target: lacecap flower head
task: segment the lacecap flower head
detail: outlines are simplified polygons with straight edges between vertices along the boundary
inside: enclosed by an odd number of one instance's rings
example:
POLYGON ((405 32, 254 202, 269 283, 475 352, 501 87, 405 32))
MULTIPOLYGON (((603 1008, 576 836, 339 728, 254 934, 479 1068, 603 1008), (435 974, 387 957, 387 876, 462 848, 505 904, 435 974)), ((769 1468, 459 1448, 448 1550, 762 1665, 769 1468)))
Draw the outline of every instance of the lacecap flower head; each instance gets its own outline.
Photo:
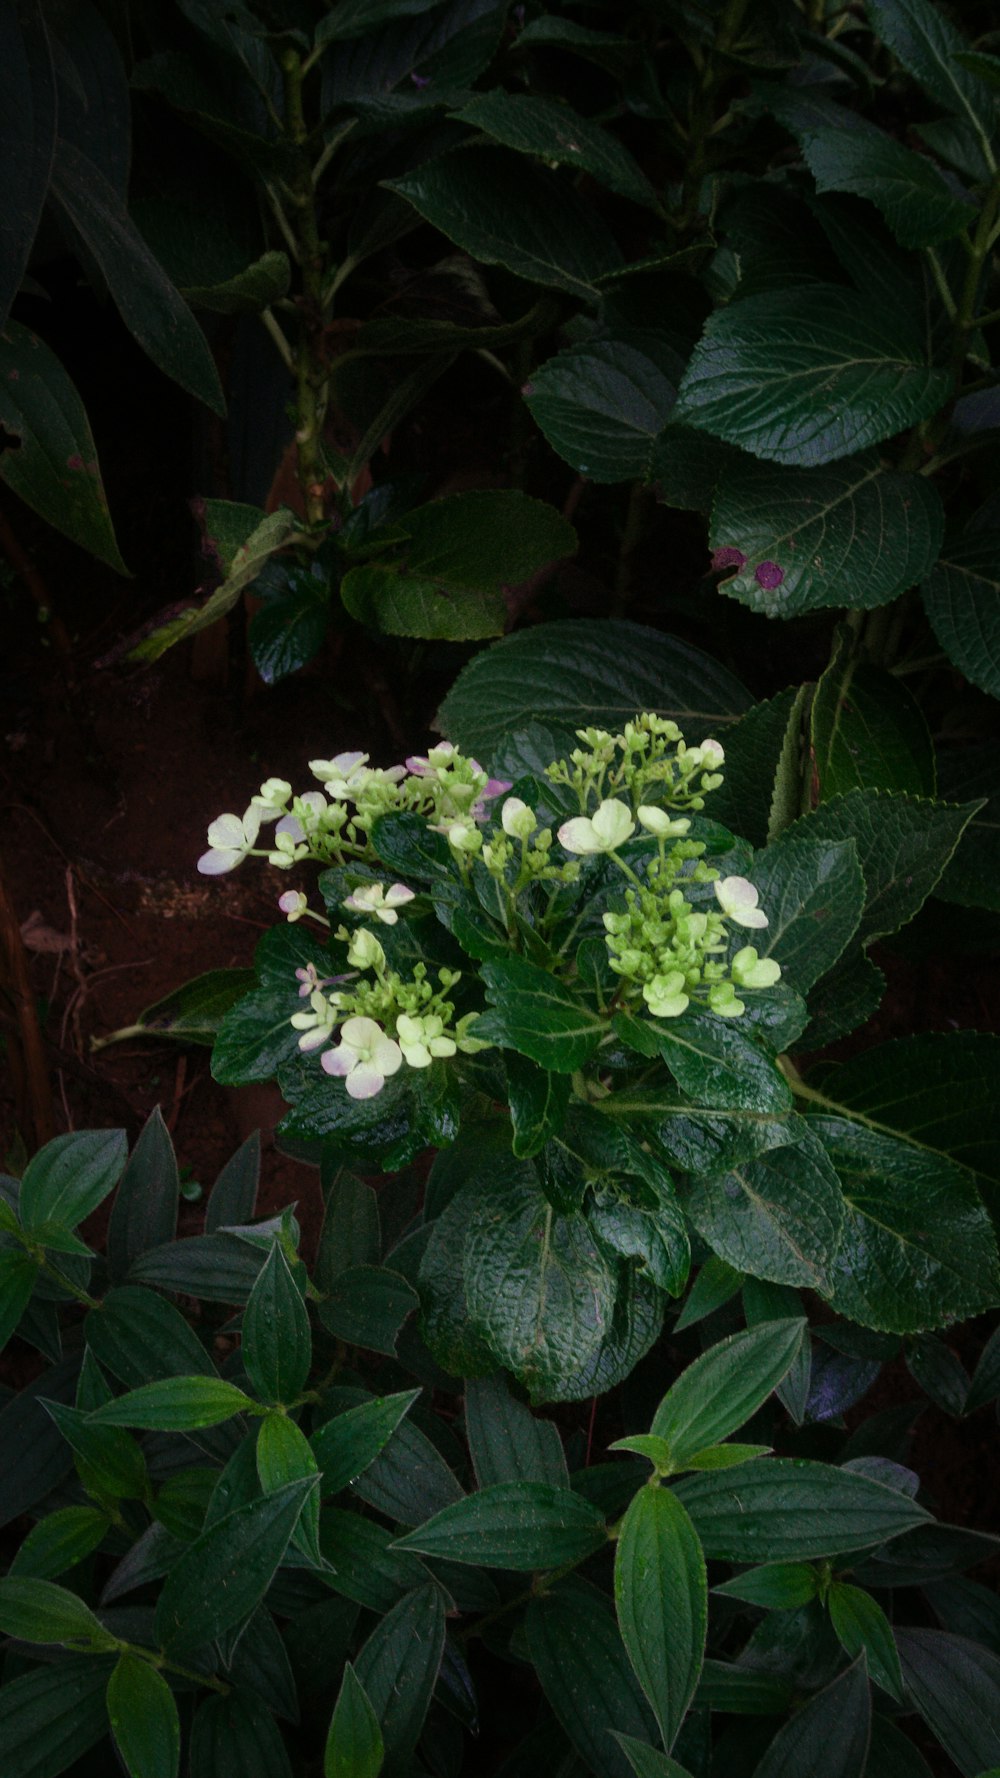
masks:
POLYGON ((219 816, 210 824, 207 835, 210 849, 199 858, 197 866, 200 873, 209 875, 224 874, 236 868, 255 844, 261 824, 261 811, 252 803, 242 817, 229 813, 219 816))

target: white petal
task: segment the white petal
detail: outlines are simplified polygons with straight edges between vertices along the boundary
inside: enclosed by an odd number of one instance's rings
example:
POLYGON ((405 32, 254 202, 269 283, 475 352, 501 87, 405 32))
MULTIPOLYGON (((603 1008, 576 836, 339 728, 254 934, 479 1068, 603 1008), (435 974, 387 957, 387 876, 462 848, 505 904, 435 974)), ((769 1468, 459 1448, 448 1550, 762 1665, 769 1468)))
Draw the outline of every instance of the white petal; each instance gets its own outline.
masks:
POLYGON ((384 1084, 384 1076, 372 1064, 361 1064, 347 1076, 346 1085, 348 1095, 355 1099, 361 1100, 376 1096, 381 1090, 384 1084))
POLYGON ((244 844, 244 821, 240 817, 227 812, 213 820, 208 829, 208 842, 214 848, 225 849, 242 848, 244 844))
POLYGON ((393 1074, 401 1067, 403 1058, 401 1047, 393 1039, 383 1035, 374 1045, 372 1051, 372 1062, 386 1076, 393 1074))
POLYGON ((635 831, 635 823, 626 804, 617 799, 607 799, 601 803, 592 820, 593 828, 601 843, 602 849, 612 850, 626 841, 635 831))
POLYGON ((355 1066, 357 1061, 356 1053, 347 1045, 343 1043, 336 1048, 326 1051, 321 1059, 321 1065, 327 1073, 339 1078, 347 1076, 355 1066))
POLYGON ((234 869, 242 862, 244 855, 243 851, 227 850, 216 848, 202 855, 198 860, 197 869, 202 874, 211 875, 224 874, 234 869))
POLYGON ((585 817, 578 817, 563 824, 558 830, 558 838, 561 845, 568 851, 579 854, 587 854, 596 853, 604 849, 591 820, 585 817))

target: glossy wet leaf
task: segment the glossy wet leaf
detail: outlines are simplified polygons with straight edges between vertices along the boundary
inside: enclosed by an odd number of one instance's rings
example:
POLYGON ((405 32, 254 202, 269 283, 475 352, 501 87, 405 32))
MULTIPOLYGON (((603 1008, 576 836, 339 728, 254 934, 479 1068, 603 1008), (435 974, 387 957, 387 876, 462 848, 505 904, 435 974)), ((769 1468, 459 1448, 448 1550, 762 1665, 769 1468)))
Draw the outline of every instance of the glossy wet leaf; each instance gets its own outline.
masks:
MULTIPOLYGON (((824 801, 857 788, 881 788, 917 796, 933 796, 936 786, 934 750, 924 714, 904 683, 885 670, 863 663, 842 647, 819 680, 810 713, 810 732, 820 799, 824 801)), ((963 789, 966 798, 976 794, 974 783, 963 789)))
POLYGON ((794 1319, 767 1322, 722 1340, 688 1365, 660 1402, 651 1425, 652 1434, 667 1441, 674 1467, 683 1468, 689 1457, 722 1440, 746 1423, 783 1379, 795 1359, 801 1344, 807 1323, 794 1319))
POLYGON ((753 1563, 764 1561, 804 1561, 840 1552, 872 1548, 928 1519, 924 1509, 887 1487, 852 1472, 811 1461, 764 1458, 733 1471, 699 1474, 681 1478, 675 1489, 690 1515, 709 1559, 753 1563))
POLYGON ((761 1114, 780 1114, 791 1109, 792 1094, 772 1058, 764 1054, 740 1029, 740 1020, 725 1020, 708 1011, 691 1007, 679 1017, 653 1023, 658 1051, 680 1087, 700 1104, 719 1109, 739 1109, 761 1114))
POLYGON ((418 1306, 419 1298, 406 1279, 392 1268, 362 1265, 349 1267, 338 1273, 319 1309, 320 1319, 329 1331, 352 1345, 394 1356, 398 1337, 403 1324, 418 1306))
POLYGON ((209 1376, 172 1377, 147 1383, 111 1401, 90 1415, 90 1425, 131 1427, 145 1430, 184 1431, 217 1425, 239 1413, 256 1408, 257 1404, 238 1387, 220 1378, 209 1376))
POLYGON ((127 1654, 121 1656, 108 1682, 106 1702, 113 1741, 131 1778, 176 1778, 180 1762, 180 1723, 176 1704, 169 1686, 163 1676, 148 1662, 127 1654))
POLYGON ((772 958, 780 964, 783 979, 803 995, 836 963, 858 929, 867 891, 853 840, 810 840, 807 827, 799 824, 755 856, 751 876, 769 920, 765 930, 751 935, 759 955, 772 958))
MULTIPOLYGON (((265 1416, 259 1431, 256 1444, 256 1459, 258 1476, 265 1495, 272 1495, 291 1483, 319 1477, 319 1467, 309 1442, 301 1428, 286 1414, 276 1412, 265 1416)), ((322 1559, 319 1541, 320 1489, 317 1485, 306 1497, 293 1538, 294 1543, 319 1567, 322 1559)))
POLYGON ((300 1480, 224 1515, 189 1546, 167 1577, 157 1605, 156 1633, 167 1648, 197 1648, 240 1623, 261 1600, 284 1554, 313 1481, 300 1480))
POLYGON ((580 474, 600 484, 651 478, 657 458, 657 443, 676 399, 676 387, 653 357, 643 349, 640 335, 634 340, 597 340, 566 349, 534 370, 524 398, 531 414, 553 449, 580 474))
POLYGON ((582 1066, 597 1047, 606 1027, 590 1008, 545 970, 523 958, 511 957, 501 962, 483 964, 481 971, 490 1001, 490 1010, 478 1021, 483 1039, 508 1047, 558 1073, 571 1073, 582 1066))
POLYGON ((495 1482, 451 1506, 401 1540, 397 1546, 424 1555, 527 1572, 582 1560, 605 1542, 604 1518, 587 1501, 567 1488, 541 1482, 495 1482))
POLYGON ((570 1096, 570 1081, 567 1075, 540 1067, 513 1051, 505 1059, 509 1106, 513 1126, 512 1151, 517 1158, 528 1158, 539 1152, 552 1135, 557 1134, 564 1119, 570 1096))
POLYGON ((672 1747, 696 1687, 704 1652, 707 1623, 707 1579, 701 1543, 682 1504, 668 1488, 648 1485, 638 1491, 620 1526, 615 1556, 615 1597, 619 1626, 634 1671, 656 1715, 665 1746, 672 1747))

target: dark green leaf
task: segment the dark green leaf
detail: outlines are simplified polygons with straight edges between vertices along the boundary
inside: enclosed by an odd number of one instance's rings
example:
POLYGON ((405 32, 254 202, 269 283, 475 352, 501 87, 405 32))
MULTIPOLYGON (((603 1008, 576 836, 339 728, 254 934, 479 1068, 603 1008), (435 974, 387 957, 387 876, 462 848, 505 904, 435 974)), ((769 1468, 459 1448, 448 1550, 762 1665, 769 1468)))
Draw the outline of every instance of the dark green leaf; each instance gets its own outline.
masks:
POLYGON ((1000 1396, 1000 1326, 989 1338, 981 1354, 970 1384, 965 1404, 965 1412, 970 1413, 1000 1396))
POLYGON ((629 152, 612 135, 559 100, 495 90, 477 96, 457 113, 458 119, 477 128, 509 148, 540 158, 546 165, 563 164, 588 173, 603 186, 636 203, 655 209, 660 208, 656 193, 629 152))
POLYGON ((615 1595, 619 1625, 632 1666, 657 1717, 665 1747, 672 1747, 698 1682, 704 1652, 707 1623, 707 1586, 704 1556, 699 1539, 681 1502, 667 1489, 655 1485, 642 1488, 632 1502, 619 1529, 615 1563, 615 1595))
POLYGON ((254 987, 255 977, 252 969, 221 969, 209 971, 192 979, 138 1014, 135 1022, 94 1043, 93 1048, 99 1049, 110 1043, 150 1032, 185 1043, 212 1046, 224 1015, 254 987))
POLYGON ((380 1453, 418 1396, 420 1391, 407 1391, 363 1403, 325 1421, 312 1435, 311 1446, 323 1474, 322 1491, 325 1496, 335 1494, 357 1478, 380 1453))
POLYGON ((259 1184, 261 1151, 259 1131, 253 1131, 220 1172, 209 1194, 205 1209, 205 1233, 211 1233, 222 1227, 247 1223, 253 1218, 259 1184))
POLYGON ((690 1773, 667 1755, 645 1743, 614 1731, 615 1739, 628 1759, 636 1778, 690 1778, 690 1773))
POLYGON ((962 57, 969 43, 930 0, 866 0, 869 16, 883 43, 941 107, 970 123, 980 139, 991 134, 996 122, 996 101, 989 87, 963 65, 962 57))
POLYGON ((481 262, 504 265, 523 279, 562 290, 585 301, 597 298, 600 278, 621 263, 616 243, 595 210, 580 197, 569 182, 544 169, 534 168, 528 177, 522 158, 502 148, 460 148, 428 162, 404 177, 386 182, 388 188, 406 198, 426 220, 481 262))
POLYGON ((201 1375, 185 1377, 174 1376, 151 1382, 109 1402, 90 1415, 90 1425, 133 1427, 146 1430, 186 1431, 217 1424, 257 1405, 242 1390, 220 1378, 201 1375))
POLYGON ((0 1627, 6 1635, 33 1643, 58 1643, 82 1651, 98 1652, 115 1647, 115 1640, 78 1596, 48 1580, 7 1576, 0 1580, 0 1627))
POLYGON ((242 1357, 251 1386, 262 1401, 287 1405, 297 1398, 308 1379, 312 1347, 308 1312, 281 1246, 275 1242, 248 1299, 242 1322, 242 1357))
POLYGON ((755 1771, 754 1778, 798 1778, 808 1772, 811 1778, 855 1778, 866 1769, 871 1726, 871 1697, 863 1661, 858 1661, 820 1692, 811 1697, 780 1730, 755 1771))
MULTIPOLYGON (((319 1467, 309 1442, 299 1426, 286 1414, 275 1412, 264 1417, 256 1442, 256 1456, 258 1476, 265 1495, 272 1495, 291 1483, 319 1477, 319 1467)), ((318 1486, 306 1497, 293 1541, 318 1567, 322 1561, 319 1539, 320 1490, 318 1486)))
POLYGON ((315 1267, 315 1281, 320 1290, 329 1291, 342 1272, 357 1266, 377 1265, 381 1251, 381 1241, 377 1198, 372 1189, 344 1168, 339 1168, 328 1187, 324 1174, 325 1212, 315 1267))
POLYGON ((57 1137, 48 1143, 29 1161, 20 1183, 19 1214, 24 1228, 32 1234, 47 1226, 71 1230, 97 1207, 113 1188, 125 1165, 127 1144, 124 1130, 77 1132, 57 1137))
POLYGON ((932 1731, 966 1778, 974 1778, 983 1768, 1000 1763, 1000 1657, 966 1638, 934 1630, 909 1629, 898 1632, 897 1644, 907 1693, 932 1731))
POLYGON ((974 815, 934 892, 939 898, 962 905, 985 907, 1000 913, 1000 758, 995 744, 988 742, 978 746, 942 754, 938 762, 943 794, 951 798, 956 794, 989 799, 974 815))
POLYGON ((526 1572, 578 1561, 603 1544, 606 1536, 603 1516, 577 1493, 542 1482, 515 1481, 494 1483, 450 1506, 401 1540, 396 1547, 434 1557, 526 1572))
POLYGON ((189 1237, 154 1248, 143 1254, 131 1267, 131 1277, 178 1294, 191 1295, 201 1300, 237 1304, 246 1303, 264 1263, 264 1257, 260 1250, 227 1231, 218 1230, 209 1235, 189 1237))
POLYGON ((716 1253, 739 1271, 780 1284, 804 1285, 829 1294, 844 1224, 844 1206, 840 1180, 820 1142, 805 1141, 792 1146, 776 1147, 720 1176, 709 1172, 691 1179, 684 1201, 688 1216, 716 1253))
POLYGON ((544 721, 561 742, 573 747, 576 728, 594 723, 615 732, 638 712, 651 711, 679 722, 689 741, 701 740, 746 710, 750 698, 738 680, 709 656, 679 640, 630 623, 580 619, 531 627, 478 654, 463 670, 441 707, 440 718, 446 734, 461 747, 487 763, 509 734, 533 720, 544 721))
POLYGON ((321 1514, 321 1545, 324 1557, 333 1569, 327 1575, 328 1583, 347 1598, 381 1614, 391 1609, 403 1595, 426 1585, 430 1577, 428 1569, 416 1558, 392 1549, 395 1533, 358 1514, 326 1506, 321 1514))
POLYGON ((109 1223, 107 1242, 109 1267, 113 1279, 118 1282, 127 1275, 135 1261, 149 1250, 172 1240, 175 1234, 179 1196, 178 1169, 170 1135, 157 1106, 145 1124, 121 1180, 109 1223))
POLYGON ((0 1691, 0 1743, 3 1747, 5 1778, 58 1778, 108 1732, 105 1695, 109 1671, 108 1657, 79 1657, 70 1662, 37 1668, 7 1682, 0 1691))
POLYGON ((904 1702, 902 1677, 891 1625, 877 1602, 862 1589, 839 1581, 832 1585, 827 1596, 827 1604, 832 1625, 841 1644, 852 1658, 864 1652, 868 1671, 872 1679, 900 1703, 904 1702))
POLYGON ((165 374, 220 415, 226 409, 216 368, 206 340, 190 311, 156 262, 129 216, 120 197, 89 158, 65 140, 61 141, 52 176, 52 195, 58 209, 98 265, 124 322, 142 348, 165 374))
POLYGON ((842 648, 819 680, 811 711, 811 741, 820 799, 824 801, 857 788, 878 788, 920 796, 933 795, 935 788, 934 752, 923 713, 902 682, 883 669, 861 663, 842 648))
POLYGON ((650 1744, 656 1740, 655 1723, 633 1673, 619 1631, 602 1598, 592 1590, 563 1588, 536 1598, 529 1607, 524 1626, 528 1649, 549 1704, 582 1759, 599 1778, 631 1778, 633 1766, 614 1740, 616 1731, 650 1744))
POLYGON ((708 1350, 686 1368, 661 1401, 652 1422, 651 1433, 667 1441, 675 1469, 684 1467, 689 1457, 722 1440, 747 1422, 784 1378, 797 1355, 807 1325, 804 1320, 774 1320, 729 1337, 708 1350))
POLYGON ((111 1290, 86 1319, 87 1345, 102 1366, 132 1390, 147 1382, 178 1375, 214 1377, 216 1368, 193 1328, 175 1306, 152 1291, 139 1286, 128 1285, 111 1290))
POLYGON ((108 1532, 109 1520, 106 1513, 93 1506, 69 1506, 48 1514, 34 1525, 14 1555, 9 1570, 10 1575, 47 1580, 54 1579, 74 1566, 99 1546, 108 1532))
POLYGON ((958 194, 942 172, 926 157, 870 125, 861 129, 836 127, 805 132, 802 143, 805 161, 813 174, 818 192, 848 192, 869 200, 877 206, 902 247, 911 248, 935 246, 953 237, 973 222, 976 213, 971 201, 958 194))
POLYGON ((398 1523, 416 1525, 463 1498, 463 1491, 453 1471, 435 1445, 409 1418, 402 1417, 379 1454, 354 1477, 353 1492, 387 1517, 398 1523))
POLYGON ((348 1661, 331 1721, 324 1753, 324 1778, 377 1778, 382 1769, 384 1748, 382 1735, 377 1718, 365 1691, 355 1674, 353 1666, 348 1661))
POLYGON ((807 288, 762 293, 718 310, 711 316, 683 379, 674 417, 769 460, 797 467, 822 465, 864 450, 938 411, 951 393, 950 372, 929 365, 923 340, 904 314, 880 310, 869 298, 837 285, 815 284, 807 288))
POLYGON ((12 302, 20 286, 40 222, 48 186, 56 140, 57 94, 51 51, 42 14, 9 12, 0 22, 0 153, 10 176, 10 196, 0 228, 0 329, 5 325, 12 302))
POLYGON ((467 1379, 464 1392, 466 1429, 470 1452, 480 1489, 499 1482, 545 1482, 559 1489, 568 1485, 568 1474, 559 1431, 553 1423, 535 1415, 508 1390, 501 1374, 490 1377, 467 1379))
POLYGON ((23 1251, 0 1251, 0 1352, 16 1330, 31 1297, 39 1273, 39 1262, 23 1251))
POLYGON ((251 1691, 234 1691, 227 1696, 212 1695, 200 1703, 193 1720, 190 1744, 190 1778, 292 1778, 292 1768, 279 1730, 270 1711, 251 1691))
POLYGON ((792 1108, 791 1090, 775 1065, 739 1028, 739 1021, 727 1021, 708 1011, 689 1008, 682 1016, 654 1024, 659 1053, 682 1090, 699 1104, 721 1109, 740 1109, 760 1114, 780 1114, 792 1108))
POLYGON ((925 1520, 928 1514, 911 1500, 858 1474, 807 1461, 765 1458, 734 1471, 712 1472, 685 1477, 675 1488, 687 1508, 709 1559, 743 1562, 803 1560, 875 1546, 925 1520))
POLYGON ((924 606, 935 635, 947 655, 971 683, 995 697, 1000 696, 1000 533, 979 530, 947 546, 940 560, 931 570, 921 589, 924 606))
POLYGON ((656 445, 676 398, 676 388, 652 356, 641 348, 641 335, 635 341, 597 340, 567 349, 534 370, 525 392, 528 409, 551 445, 580 474, 600 484, 651 478, 656 460, 656 445))
POLYGON ((157 1604, 156 1634, 166 1648, 195 1648, 213 1640, 242 1621, 261 1600, 286 1549, 306 1499, 315 1483, 305 1478, 223 1516, 190 1545, 168 1576, 157 1604))
POLYGON ((88 1489, 115 1499, 145 1498, 148 1485, 145 1459, 139 1445, 121 1428, 101 1426, 93 1423, 88 1414, 76 1408, 50 1401, 43 1404, 78 1459, 78 1467, 88 1489))
POLYGON ((750 874, 769 919, 766 930, 755 936, 759 955, 773 957, 781 966, 783 978, 800 993, 806 993, 834 964, 858 929, 867 891, 853 840, 809 840, 807 826, 801 824, 756 855, 750 874))
POLYGON ((712 793, 710 806, 714 817, 742 835, 756 847, 765 846, 769 834, 776 777, 790 723, 794 722, 796 738, 800 728, 799 698, 795 688, 789 688, 771 699, 754 705, 727 731, 725 742, 726 759, 723 784, 712 793))
POLYGON ((177 1709, 170 1687, 160 1673, 147 1662, 125 1653, 120 1658, 109 1679, 106 1698, 109 1722, 115 1745, 131 1778, 177 1778, 180 1760, 180 1724, 177 1709))
POLYGON ((434 1584, 409 1593, 381 1620, 361 1649, 355 1662, 355 1674, 380 1724, 385 1747, 384 1778, 399 1778, 409 1771, 412 1754, 427 1711, 440 1666, 445 1636, 444 1606, 440 1589, 434 1584))
POLYGON ((768 617, 791 617, 827 606, 869 609, 887 603, 922 579, 936 560, 943 535, 943 511, 937 489, 923 477, 883 469, 879 453, 874 451, 820 468, 779 467, 741 456, 723 471, 713 504, 709 540, 711 549, 736 548, 747 559, 722 581, 722 591, 768 617), (763 562, 781 575, 759 571, 763 562))
POLYGON ((402 1324, 418 1305, 418 1295, 400 1274, 388 1268, 373 1266, 352 1266, 340 1272, 332 1283, 329 1294, 319 1307, 320 1319, 329 1331, 352 1344, 393 1356, 402 1324))
POLYGON ((741 1600, 768 1610, 794 1609, 807 1604, 818 1595, 820 1580, 819 1572, 812 1566, 805 1563, 779 1562, 748 1570, 731 1580, 713 1588, 713 1592, 741 1600))
POLYGON ((330 619, 329 589, 317 583, 312 575, 299 574, 297 578, 288 575, 292 585, 284 597, 271 600, 253 616, 248 633, 249 647, 256 667, 265 684, 272 684, 294 672, 317 654, 327 633, 330 619))
POLYGON ((548 972, 522 958, 511 957, 503 962, 483 964, 481 970, 492 1009, 478 1021, 477 1036, 513 1049, 557 1073, 571 1073, 583 1066, 596 1048, 605 1030, 605 1023, 548 972))
POLYGON ((550 1137, 558 1133, 564 1119, 570 1096, 570 1080, 568 1076, 539 1067, 513 1050, 504 1058, 510 1111, 513 1128, 512 1149, 517 1159, 529 1158, 542 1150, 550 1137))

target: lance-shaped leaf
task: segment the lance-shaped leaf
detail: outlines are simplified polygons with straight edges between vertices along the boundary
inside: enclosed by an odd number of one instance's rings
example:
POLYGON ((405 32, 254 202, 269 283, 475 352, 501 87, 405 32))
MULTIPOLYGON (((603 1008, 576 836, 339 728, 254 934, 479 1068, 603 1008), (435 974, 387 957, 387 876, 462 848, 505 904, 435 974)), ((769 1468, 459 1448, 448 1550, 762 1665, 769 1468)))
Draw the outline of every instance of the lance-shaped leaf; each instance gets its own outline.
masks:
POLYGON ((747 1422, 784 1378, 796 1358, 807 1324, 804 1319, 770 1321, 725 1339, 695 1360, 672 1385, 656 1410, 651 1427, 652 1435, 667 1440, 674 1469, 684 1468, 687 1458, 722 1440, 747 1422))
POLYGON ((311 1335, 308 1312, 281 1246, 275 1242, 247 1302, 242 1325, 242 1357, 251 1385, 262 1400, 270 1403, 287 1404, 295 1400, 303 1388, 308 1377, 311 1360, 311 1335))
POLYGON ((951 393, 951 372, 928 363, 925 342, 907 316, 874 307, 870 299, 840 286, 817 284, 805 288, 763 293, 719 309, 710 318, 683 378, 673 418, 708 432, 759 457, 796 467, 822 465, 857 453, 936 413, 951 393))
POLYGON ((4 326, 25 271, 43 211, 56 143, 57 119, 57 88, 48 33, 41 13, 9 11, 0 20, 0 152, 10 180, 9 198, 0 227, 0 329, 4 326))
POLYGON ((18 449, 6 449, 0 458, 0 475, 6 484, 50 524, 118 572, 128 574, 115 537, 89 422, 77 389, 55 356, 38 336, 19 323, 9 320, 0 337, 0 425, 18 444, 18 449))
POLYGON ((689 741, 704 739, 743 713, 752 701, 743 686, 728 670, 695 647, 642 626, 617 621, 577 620, 537 626, 518 632, 479 654, 463 669, 440 709, 443 730, 455 743, 485 762, 490 761, 509 734, 534 721, 543 721, 561 743, 575 744, 575 729, 592 723, 616 732, 639 711, 654 711, 679 723, 689 741))
POLYGON ((465 1423, 471 1458, 480 1488, 496 1483, 513 1481, 546 1482, 558 1488, 568 1486, 568 1472, 559 1431, 553 1423, 534 1414, 509 1391, 501 1374, 486 1378, 468 1379, 465 1386, 465 1423))
POLYGON ((31 1297, 39 1272, 39 1262, 25 1251, 0 1252, 0 1352, 16 1330, 31 1297))
POLYGON ((10 1575, 51 1580, 73 1567, 100 1545, 108 1531, 110 1522, 107 1513, 94 1506, 72 1506, 56 1510, 40 1519, 32 1528, 14 1555, 9 1571, 10 1575))
POLYGON ((47 1580, 9 1576, 0 1580, 0 1627, 6 1635, 32 1643, 61 1644, 83 1651, 98 1652, 116 1647, 116 1638, 107 1631, 86 1604, 75 1594, 47 1580))
POLYGON ((900 1703, 904 1702, 903 1685, 898 1654, 894 1640, 892 1628, 881 1606, 863 1589, 838 1581, 829 1588, 827 1603, 832 1625, 841 1644, 853 1659, 864 1651, 868 1671, 872 1679, 900 1703))
POLYGON ((235 606, 244 588, 254 581, 270 559, 293 540, 299 528, 298 519, 287 509, 281 508, 262 518, 247 540, 237 551, 224 581, 201 606, 189 608, 164 622, 133 647, 128 657, 131 662, 153 662, 177 642, 210 626, 235 606))
POLYGON ((354 1671, 379 1721, 385 1747, 384 1778, 399 1778, 409 1770, 410 1760, 428 1708, 441 1663, 445 1634, 444 1604, 441 1589, 434 1584, 408 1593, 379 1623, 357 1655, 354 1671))
POLYGON ((681 1766, 668 1755, 632 1737, 615 1732, 614 1738, 628 1759, 636 1778, 691 1778, 688 1769, 681 1766))
POLYGON ((107 1239, 108 1262, 112 1277, 117 1283, 126 1276, 133 1262, 149 1250, 174 1239, 179 1199, 179 1174, 172 1141, 158 1106, 146 1122, 123 1174, 111 1215, 107 1239))
POLYGON ((827 606, 869 609, 885 604, 922 579, 937 559, 943 532, 943 511, 938 493, 925 477, 882 469, 879 453, 873 451, 819 468, 774 467, 742 456, 724 471, 716 491, 709 534, 710 549, 735 548, 747 559, 723 580, 721 591, 768 617, 789 617, 827 606))
POLYGON ((616 1731, 652 1745, 656 1739, 655 1721, 633 1672, 620 1633, 603 1597, 590 1588, 564 1587, 536 1598, 528 1609, 524 1628, 528 1651, 550 1706, 576 1750, 592 1771, 604 1778, 631 1778, 632 1766, 615 1739, 616 1731))
MULTIPOLYGON (((264 1418, 256 1442, 256 1458, 258 1475, 264 1494, 273 1494, 292 1482, 319 1478, 319 1468, 309 1442, 302 1430, 286 1413, 274 1412, 264 1418)), ((306 1498, 292 1540, 317 1567, 322 1565, 322 1556, 319 1540, 320 1490, 317 1486, 306 1498)))
POLYGON ((91 1042, 92 1051, 97 1051, 114 1043, 151 1032, 179 1042, 211 1046, 226 1013, 254 987, 255 975, 253 969, 220 969, 206 972, 192 979, 140 1012, 134 1022, 91 1042))
POLYGON ((398 1542, 396 1547, 456 1561, 529 1572, 538 1568, 554 1568, 565 1562, 579 1561, 606 1542, 604 1516, 578 1493, 546 1483, 516 1481, 495 1483, 455 1503, 398 1542))
POLYGON ((907 1694, 938 1740, 966 1778, 975 1778, 983 1769, 1000 1764, 1000 1656, 968 1638, 934 1630, 908 1629, 898 1632, 897 1643, 907 1694))
POLYGON ((106 1690, 109 1664, 106 1656, 85 1656, 31 1670, 6 1683, 0 1691, 0 1744, 3 1748, 5 1778, 55 1778, 70 1767, 107 1734, 106 1690))
POLYGON ((399 1393, 360 1404, 323 1422, 312 1435, 310 1444, 323 1474, 323 1495, 336 1493, 358 1477, 379 1455, 419 1395, 419 1390, 399 1393))
POLYGON ((731 1471, 709 1472, 683 1478, 674 1489, 690 1514, 708 1558, 738 1562, 801 1561, 852 1550, 871 1548, 927 1520, 929 1515, 913 1501, 860 1474, 809 1461, 764 1458, 731 1471))
POLYGON ((38 1235, 49 1225, 56 1229, 72 1230, 99 1205, 113 1188, 125 1165, 127 1146, 124 1130, 77 1132, 57 1137, 45 1145, 29 1162, 20 1183, 18 1206, 20 1219, 27 1232, 38 1235))
POLYGON ((183 1431, 217 1425, 241 1412, 261 1412, 259 1406, 244 1391, 220 1378, 207 1376, 167 1377, 144 1385, 108 1402, 90 1415, 90 1425, 130 1427, 146 1430, 183 1431))
POLYGON ((243 1778, 292 1778, 292 1767, 279 1729, 269 1709, 252 1691, 233 1688, 228 1696, 210 1695, 199 1704, 192 1726, 190 1744, 190 1778, 215 1778, 228 1767, 243 1778))
POLYGON ((697 1685, 704 1652, 707 1624, 707 1580, 702 1547, 685 1508, 669 1489, 656 1485, 643 1487, 634 1498, 619 1529, 615 1563, 615 1596, 619 1626, 632 1666, 655 1713, 666 1749, 672 1746, 697 1685))
POLYGON ((124 1653, 109 1678, 106 1698, 109 1722, 114 1743, 131 1778, 177 1778, 180 1760, 180 1722, 172 1691, 163 1676, 149 1662, 124 1653))
POLYGON ((375 1712, 349 1661, 345 1666, 343 1678, 331 1721, 324 1752, 324 1778, 377 1778, 382 1769, 384 1750, 383 1738, 375 1712))
POLYGON ((1000 695, 1000 532, 977 531, 948 545, 922 585, 922 601, 933 631, 946 654, 973 685, 995 697, 1000 695))
POLYGON ((550 166, 556 162, 586 172, 608 189, 645 207, 660 209, 656 193, 630 153, 611 134, 558 99, 495 90, 476 96, 457 113, 458 119, 477 128, 509 148, 537 157, 550 166))
POLYGON ((156 1610, 156 1635, 166 1648, 195 1648, 212 1641, 247 1617, 263 1597, 288 1545, 308 1493, 316 1486, 314 1478, 305 1478, 223 1516, 190 1545, 167 1577, 156 1610))
POLYGON ((755 1771, 754 1778, 798 1778, 808 1772, 811 1778, 855 1778, 866 1769, 871 1727, 871 1697, 863 1660, 859 1660, 804 1704, 779 1731, 755 1771))
POLYGON ((820 1585, 820 1572, 811 1565, 803 1563, 779 1562, 750 1569, 731 1580, 713 1588, 713 1592, 771 1610, 797 1609, 817 1597, 820 1585))
POLYGON ((98 1308, 91 1311, 86 1322, 87 1345, 102 1367, 132 1390, 149 1381, 181 1375, 215 1377, 215 1366, 190 1323, 173 1304, 145 1287, 127 1285, 109 1291, 98 1308))

